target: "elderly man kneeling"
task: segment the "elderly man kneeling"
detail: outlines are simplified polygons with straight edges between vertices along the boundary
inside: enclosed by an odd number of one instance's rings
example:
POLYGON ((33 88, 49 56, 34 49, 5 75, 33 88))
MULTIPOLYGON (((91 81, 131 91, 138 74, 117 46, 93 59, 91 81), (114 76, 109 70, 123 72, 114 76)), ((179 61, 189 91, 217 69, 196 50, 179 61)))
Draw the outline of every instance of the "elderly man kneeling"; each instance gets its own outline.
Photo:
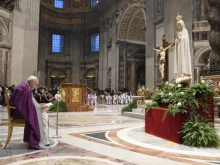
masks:
POLYGON ((40 149, 47 148, 50 144, 48 139, 47 134, 48 125, 44 122, 43 121, 43 117, 48 119, 47 113, 44 112, 45 109, 47 109, 47 106, 38 104, 34 97, 33 98, 32 90, 34 90, 38 85, 38 81, 37 77, 33 76, 32 76, 27 79, 27 81, 23 82, 16 87, 11 97, 10 98, 10 105, 16 107, 16 111, 11 111, 12 117, 16 119, 23 119, 27 122, 26 123, 24 131, 24 142, 30 143, 29 144, 29 148, 34 149, 40 149))

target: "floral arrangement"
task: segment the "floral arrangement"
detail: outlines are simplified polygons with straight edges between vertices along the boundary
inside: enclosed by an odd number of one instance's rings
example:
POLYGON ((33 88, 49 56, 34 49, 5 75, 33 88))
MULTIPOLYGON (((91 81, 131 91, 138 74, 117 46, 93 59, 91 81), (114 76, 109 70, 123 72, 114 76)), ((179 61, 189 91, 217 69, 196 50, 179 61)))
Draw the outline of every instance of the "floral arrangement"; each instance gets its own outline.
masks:
POLYGON ((193 85, 188 88, 183 87, 181 84, 174 84, 166 82, 167 83, 163 84, 160 90, 152 96, 152 103, 148 103, 146 106, 146 112, 148 112, 151 108, 162 107, 167 108, 167 110, 164 116, 163 120, 165 119, 168 114, 170 114, 175 117, 176 113, 187 113, 188 108, 192 111, 196 111, 199 107, 201 104, 204 108, 205 106, 204 111, 207 111, 208 114, 208 104, 209 98, 213 96, 214 94, 213 89, 210 87, 202 80, 201 83, 193 85))
POLYGON ((214 97, 214 90, 210 87, 203 80, 198 84, 193 85, 188 88, 184 88, 181 84, 177 84, 167 83, 163 84, 160 90, 152 96, 152 103, 147 103, 146 113, 153 108, 163 107, 167 109, 162 120, 164 120, 168 114, 174 116, 179 113, 189 113, 189 119, 184 123, 181 131, 182 141, 183 144, 192 147, 201 147, 210 148, 214 147, 216 148, 220 146, 220 139, 218 133, 213 124, 208 122, 208 121, 198 114, 197 110, 198 110, 201 105, 203 107, 203 111, 209 115, 209 103, 210 97, 214 97))

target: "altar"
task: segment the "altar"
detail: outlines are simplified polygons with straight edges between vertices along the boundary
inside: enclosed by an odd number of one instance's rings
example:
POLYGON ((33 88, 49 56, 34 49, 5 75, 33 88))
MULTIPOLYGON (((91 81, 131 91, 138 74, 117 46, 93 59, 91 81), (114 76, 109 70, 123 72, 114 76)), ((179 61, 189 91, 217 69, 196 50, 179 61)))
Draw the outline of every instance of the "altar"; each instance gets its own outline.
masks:
POLYGON ((66 103, 68 109, 66 110, 69 112, 86 111, 91 111, 94 109, 85 104, 84 101, 84 97, 85 89, 86 85, 84 84, 77 84, 67 83, 63 83, 59 86, 61 86, 60 92, 62 97, 62 100, 65 104, 66 103))

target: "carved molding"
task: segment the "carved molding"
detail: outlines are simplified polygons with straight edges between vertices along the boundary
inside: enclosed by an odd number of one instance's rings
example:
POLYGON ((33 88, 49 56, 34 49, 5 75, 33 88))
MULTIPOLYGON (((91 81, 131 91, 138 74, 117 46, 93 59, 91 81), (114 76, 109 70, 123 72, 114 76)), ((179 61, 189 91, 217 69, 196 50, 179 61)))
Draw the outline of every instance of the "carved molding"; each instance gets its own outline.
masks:
POLYGON ((119 48, 119 89, 123 89, 125 86, 125 49, 123 48, 119 48))
POLYGON ((139 5, 139 3, 135 3, 133 4, 129 4, 129 5, 125 11, 124 9, 124 12, 122 16, 118 31, 118 40, 123 41, 134 41, 142 43, 145 43, 145 33, 146 29, 145 28, 146 24, 145 20, 146 18, 145 14, 145 10, 143 10, 144 7, 139 5))
POLYGON ((162 20, 164 17, 164 0, 157 0, 153 1, 155 2, 155 22, 162 20))

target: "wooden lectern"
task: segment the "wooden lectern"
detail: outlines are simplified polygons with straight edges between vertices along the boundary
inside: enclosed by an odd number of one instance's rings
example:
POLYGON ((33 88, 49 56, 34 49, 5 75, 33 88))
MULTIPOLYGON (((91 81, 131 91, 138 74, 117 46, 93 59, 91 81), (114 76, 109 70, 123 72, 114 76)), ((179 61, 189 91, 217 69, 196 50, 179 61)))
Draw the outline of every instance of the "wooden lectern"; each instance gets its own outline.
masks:
POLYGON ((67 112, 68 111, 70 112, 81 111, 92 111, 93 109, 94 108, 90 108, 88 105, 85 105, 84 100, 84 94, 86 85, 82 84, 63 83, 62 83, 60 86, 61 86, 60 93, 61 93, 62 101, 65 102, 68 108, 67 112))

